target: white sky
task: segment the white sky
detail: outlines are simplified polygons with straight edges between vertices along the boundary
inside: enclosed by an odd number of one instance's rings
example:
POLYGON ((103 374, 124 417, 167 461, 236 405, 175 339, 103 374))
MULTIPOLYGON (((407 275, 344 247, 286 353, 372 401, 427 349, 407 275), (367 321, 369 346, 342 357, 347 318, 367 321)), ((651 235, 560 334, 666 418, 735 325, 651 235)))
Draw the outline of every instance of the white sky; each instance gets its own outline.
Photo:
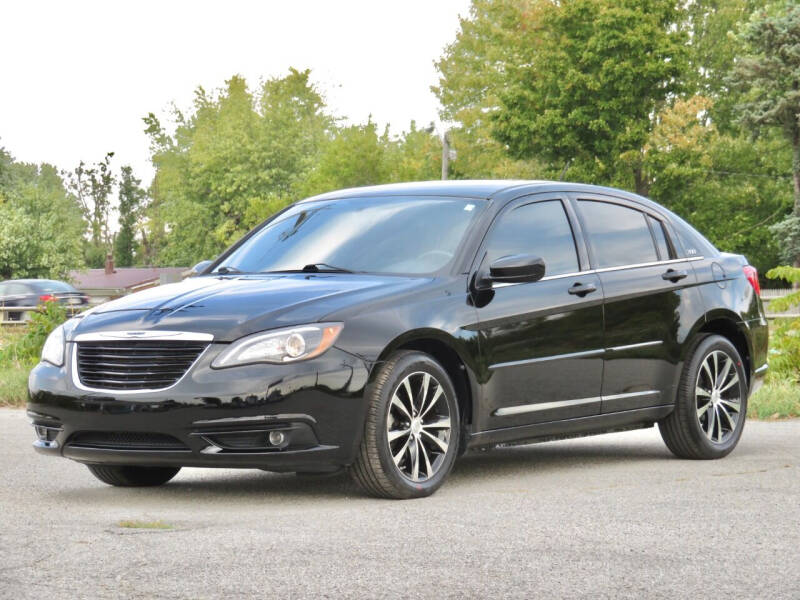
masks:
POLYGON ((142 117, 151 111, 164 118, 172 101, 184 109, 190 106, 195 87, 218 88, 233 74, 243 74, 252 86, 264 78, 284 75, 290 67, 309 69, 334 114, 361 123, 371 114, 379 124, 391 123, 394 133, 406 129, 413 118, 422 126, 437 119, 437 101, 428 88, 438 81, 433 63, 458 30, 458 15, 467 16, 470 0, 337 0, 231 1, 219 2, 171 0, 57 1, 20 0, 4 2, 0 11, 0 142, 18 161, 51 163, 63 169, 73 168, 82 159, 90 163, 101 159, 107 151, 116 151, 115 165, 130 164, 147 185, 152 175, 142 117))

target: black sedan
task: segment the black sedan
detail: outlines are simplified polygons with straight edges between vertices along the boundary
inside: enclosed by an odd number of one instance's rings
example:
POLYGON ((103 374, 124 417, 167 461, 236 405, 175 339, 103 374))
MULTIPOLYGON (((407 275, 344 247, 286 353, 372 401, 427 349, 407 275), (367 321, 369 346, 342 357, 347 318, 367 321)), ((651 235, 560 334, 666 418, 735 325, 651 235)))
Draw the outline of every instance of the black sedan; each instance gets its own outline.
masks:
POLYGON ((77 308, 85 308, 89 300, 88 296, 79 291, 69 284, 61 281, 41 279, 20 279, 16 280, 8 280, 0 282, 0 307, 8 316, 8 320, 15 321, 26 320, 29 312, 13 310, 18 307, 34 308, 45 301, 57 301, 65 306, 70 310, 77 308))
POLYGON ((37 432, 36 450, 82 462, 103 482, 124 487, 167 483, 183 466, 242 467, 294 472, 330 472, 347 469, 368 493, 383 497, 408 498, 430 495, 443 483, 459 455, 470 448, 546 440, 654 426, 675 456, 694 459, 721 458, 733 450, 742 435, 748 399, 767 369, 767 329, 756 272, 743 256, 722 253, 682 219, 647 199, 615 189, 553 182, 476 181, 405 184, 346 190, 302 200, 268 219, 211 263, 198 264, 199 275, 181 283, 154 288, 97 307, 53 331, 31 376, 28 412, 37 432))

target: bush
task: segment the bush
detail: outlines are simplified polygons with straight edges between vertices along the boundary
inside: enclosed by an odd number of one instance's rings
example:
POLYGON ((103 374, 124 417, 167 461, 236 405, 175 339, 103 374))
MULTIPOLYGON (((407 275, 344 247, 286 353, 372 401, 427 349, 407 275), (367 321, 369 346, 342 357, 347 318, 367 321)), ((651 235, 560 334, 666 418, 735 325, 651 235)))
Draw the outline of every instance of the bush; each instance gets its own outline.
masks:
POLYGON ((67 320, 67 313, 65 308, 55 301, 47 301, 40 306, 38 311, 34 312, 24 334, 6 347, 0 347, 0 366, 12 363, 27 363, 37 360, 47 337, 55 328, 67 320))

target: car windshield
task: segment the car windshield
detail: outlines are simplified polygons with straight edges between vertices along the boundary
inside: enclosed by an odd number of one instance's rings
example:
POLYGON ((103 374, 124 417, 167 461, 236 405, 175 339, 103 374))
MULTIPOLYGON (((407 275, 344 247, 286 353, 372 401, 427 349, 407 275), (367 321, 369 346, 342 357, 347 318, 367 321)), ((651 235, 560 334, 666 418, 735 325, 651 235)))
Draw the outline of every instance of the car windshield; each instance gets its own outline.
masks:
POLYGON ((220 262, 215 271, 220 273, 294 271, 346 271, 391 274, 429 274, 439 271, 451 263, 467 230, 485 206, 481 200, 446 198, 391 198, 356 198, 302 203, 292 207, 268 223, 220 262))

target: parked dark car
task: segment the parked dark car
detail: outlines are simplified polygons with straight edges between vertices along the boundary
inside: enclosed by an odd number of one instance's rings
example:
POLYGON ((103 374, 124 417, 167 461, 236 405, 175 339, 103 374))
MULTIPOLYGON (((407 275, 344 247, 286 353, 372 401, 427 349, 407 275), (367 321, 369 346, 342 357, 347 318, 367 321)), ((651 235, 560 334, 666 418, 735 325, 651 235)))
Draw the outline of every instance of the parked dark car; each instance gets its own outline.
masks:
MULTIPOLYGON (((88 296, 82 293, 69 284, 61 281, 41 279, 19 279, 0 282, 0 308, 5 309, 19 307, 35 307, 45 301, 55 300, 70 308, 85 308, 89 300, 88 296)), ((27 311, 20 311, 6 310, 10 321, 26 320, 28 316, 27 311)))
POLYGON ((645 198, 610 188, 551 182, 476 181, 405 184, 345 190, 303 200, 274 215, 187 281, 151 289, 99 306, 59 328, 47 340, 41 362, 31 373, 29 412, 37 433, 36 450, 82 462, 103 482, 120 486, 163 485, 184 466, 259 468, 272 471, 327 472, 347 468, 366 491, 379 497, 406 498, 430 495, 444 482, 458 455, 471 448, 652 427, 655 423, 670 450, 681 458, 712 459, 731 453, 742 435, 748 399, 767 369, 767 329, 756 272, 743 256, 722 253, 679 217, 645 198))

